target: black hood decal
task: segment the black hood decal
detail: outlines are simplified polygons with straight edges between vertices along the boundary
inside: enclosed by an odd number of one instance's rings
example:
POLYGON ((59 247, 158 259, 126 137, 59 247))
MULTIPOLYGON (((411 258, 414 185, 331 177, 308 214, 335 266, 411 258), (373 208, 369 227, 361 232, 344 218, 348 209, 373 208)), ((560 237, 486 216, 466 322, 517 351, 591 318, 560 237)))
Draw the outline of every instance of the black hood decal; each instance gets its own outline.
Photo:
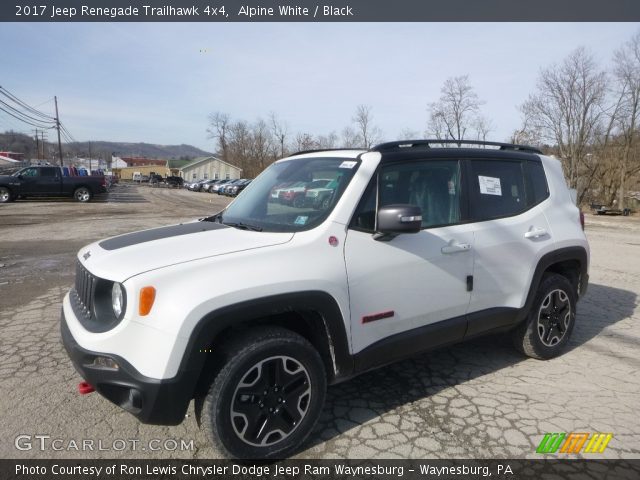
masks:
POLYGON ((194 222, 191 223, 162 227, 149 230, 136 232, 122 235, 105 240, 99 243, 100 247, 106 250, 113 250, 138 244, 175 236, 191 234, 224 228, 231 228, 223 224, 212 222, 194 222))

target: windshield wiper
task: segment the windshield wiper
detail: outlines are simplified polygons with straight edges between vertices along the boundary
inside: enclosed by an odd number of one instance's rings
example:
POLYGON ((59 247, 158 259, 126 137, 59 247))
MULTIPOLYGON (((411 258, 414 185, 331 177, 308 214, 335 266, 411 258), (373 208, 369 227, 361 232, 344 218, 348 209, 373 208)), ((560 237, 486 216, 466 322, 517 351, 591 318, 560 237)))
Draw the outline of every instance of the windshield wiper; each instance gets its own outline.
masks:
POLYGON ((218 221, 221 223, 223 210, 220 212, 215 214, 211 216, 199 219, 199 221, 215 222, 218 221))
POLYGON ((263 231, 262 227, 252 225, 241 222, 221 222, 225 225, 244 230, 249 230, 259 232, 263 231))

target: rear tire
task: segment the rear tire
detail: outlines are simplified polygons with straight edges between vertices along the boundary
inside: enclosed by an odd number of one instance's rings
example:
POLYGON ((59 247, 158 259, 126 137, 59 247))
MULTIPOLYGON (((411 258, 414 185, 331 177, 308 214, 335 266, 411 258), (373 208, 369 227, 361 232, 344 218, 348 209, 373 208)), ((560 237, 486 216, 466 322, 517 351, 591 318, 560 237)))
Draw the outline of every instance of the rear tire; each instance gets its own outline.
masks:
POLYGON ((73 196, 76 201, 80 202, 85 203, 90 201, 92 196, 90 190, 86 187, 78 187, 74 192, 73 196))
POLYGON ((513 332, 513 341, 516 348, 528 356, 537 359, 550 359, 561 354, 569 340, 575 324, 576 301, 577 297, 575 289, 569 280, 564 276, 556 274, 550 274, 545 276, 540 284, 530 311, 526 319, 521 326, 513 332))
POLYGON ((326 389, 326 378, 324 365, 317 351, 306 339, 288 330, 277 327, 257 328, 229 343, 225 349, 228 353, 226 361, 212 383, 202 405, 202 425, 213 444, 228 457, 244 459, 286 458, 299 448, 316 424, 323 406, 326 389))

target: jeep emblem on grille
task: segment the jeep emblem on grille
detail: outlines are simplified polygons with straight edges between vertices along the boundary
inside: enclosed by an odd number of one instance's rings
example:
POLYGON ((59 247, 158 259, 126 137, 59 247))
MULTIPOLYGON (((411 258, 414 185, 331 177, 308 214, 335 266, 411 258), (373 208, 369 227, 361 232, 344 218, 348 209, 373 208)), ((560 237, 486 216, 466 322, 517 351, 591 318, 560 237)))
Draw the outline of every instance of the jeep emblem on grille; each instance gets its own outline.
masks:
POLYGON ((83 257, 86 261, 91 255, 90 251, 87 251, 83 256, 83 257))

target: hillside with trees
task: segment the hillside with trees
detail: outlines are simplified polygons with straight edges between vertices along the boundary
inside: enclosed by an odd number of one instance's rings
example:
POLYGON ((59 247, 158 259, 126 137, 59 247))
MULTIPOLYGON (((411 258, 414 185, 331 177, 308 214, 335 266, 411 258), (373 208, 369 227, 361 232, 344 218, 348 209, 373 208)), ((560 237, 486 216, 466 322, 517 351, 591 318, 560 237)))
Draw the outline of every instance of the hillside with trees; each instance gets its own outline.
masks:
MULTIPOLYGON (((189 159, 212 154, 193 146, 184 144, 180 145, 160 145, 145 143, 133 143, 101 141, 85 142, 63 143, 63 152, 66 157, 87 157, 108 159, 113 154, 117 156, 140 156, 150 158, 173 159, 189 159)), ((10 151, 25 154, 26 158, 36 159, 41 158, 52 160, 57 151, 57 144, 50 142, 45 142, 44 155, 40 141, 36 142, 35 138, 22 133, 10 131, 0 134, 0 151, 10 151)))

